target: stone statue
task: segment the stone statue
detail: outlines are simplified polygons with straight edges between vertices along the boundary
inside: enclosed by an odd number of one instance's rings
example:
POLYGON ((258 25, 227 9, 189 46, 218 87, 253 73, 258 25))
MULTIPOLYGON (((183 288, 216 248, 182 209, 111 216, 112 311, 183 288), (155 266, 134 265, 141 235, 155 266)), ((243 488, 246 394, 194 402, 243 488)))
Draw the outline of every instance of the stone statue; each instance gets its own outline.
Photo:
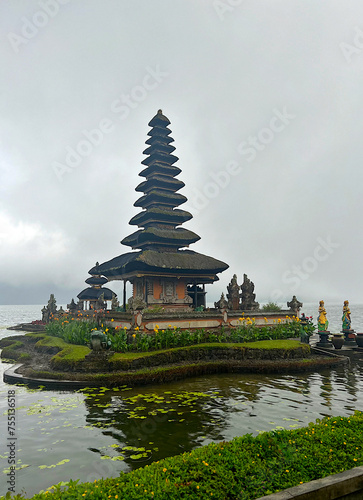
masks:
POLYGON ((345 331, 350 331, 351 329, 351 315, 349 305, 349 301, 345 300, 347 301, 344 301, 343 309, 342 322, 342 330, 345 331))
POLYGON ((255 301, 254 284, 247 276, 248 275, 244 274, 244 280, 241 286, 242 293, 241 296, 242 301, 241 302, 240 309, 245 311, 252 310, 257 310, 259 307, 259 303, 255 301))
POLYGON ((299 310, 303 305, 303 303, 299 302, 296 297, 295 294, 290 302, 287 302, 287 306, 289 307, 291 311, 295 312, 298 317, 299 310))
POLYGON ((54 296, 54 294, 50 294, 50 298, 48 301, 48 305, 47 305, 49 312, 49 313, 54 315, 56 312, 57 311, 56 300, 54 296))
POLYGON ((42 321, 46 322, 47 323, 53 319, 53 316, 55 316, 57 312, 56 300, 54 296, 54 294, 50 294, 50 298, 48 302, 47 306, 44 306, 41 312, 42 312, 42 321))
POLYGON ((319 306, 318 326, 318 331, 321 332, 325 332, 329 333, 328 328, 329 323, 327 319, 327 314, 324 305, 324 301, 320 301, 319 306))
POLYGON ((98 310, 106 309, 107 307, 107 303, 105 302, 104 293, 102 293, 98 298, 96 302, 95 303, 95 309, 98 310))
POLYGON ((309 338, 310 336, 306 331, 305 327, 308 326, 309 322, 309 320, 305 315, 303 312, 300 319, 300 340, 302 343, 306 343, 309 344, 309 338))
POLYGON ((104 349, 109 349, 111 346, 111 342, 107 335, 102 331, 101 330, 97 330, 93 332, 92 332, 90 340, 90 346, 93 351, 100 351, 104 349))
POLYGON ((235 273, 230 283, 227 287, 228 292, 227 294, 228 304, 228 308, 231 310, 238 310, 239 308, 239 297, 240 299, 239 291, 239 286, 237 283, 237 276, 235 273))
POLYGON ((137 311, 145 309, 147 306, 146 302, 144 301, 142 297, 138 296, 134 297, 129 298, 128 303, 130 310, 135 311, 137 311))
POLYGON ((46 323, 50 322, 49 321, 49 311, 47 307, 45 306, 44 306, 41 311, 42 313, 42 321, 46 323))
POLYGON ((116 310, 120 307, 119 301, 117 300, 117 296, 114 292, 112 295, 111 308, 111 310, 115 311, 116 310))
POLYGON ((223 291, 220 298, 220 300, 214 303, 215 308, 222 310, 228 308, 228 304, 227 299, 226 301, 223 291))

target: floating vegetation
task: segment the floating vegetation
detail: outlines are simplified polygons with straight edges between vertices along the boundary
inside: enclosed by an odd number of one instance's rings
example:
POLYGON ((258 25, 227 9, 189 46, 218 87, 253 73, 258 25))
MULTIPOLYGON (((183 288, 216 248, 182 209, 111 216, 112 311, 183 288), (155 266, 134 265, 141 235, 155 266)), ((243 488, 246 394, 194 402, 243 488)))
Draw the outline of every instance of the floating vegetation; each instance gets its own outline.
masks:
POLYGON ((40 470, 41 469, 49 469, 57 467, 55 466, 63 465, 71 460, 67 459, 63 459, 63 460, 57 463, 58 464, 54 464, 47 466, 49 465, 42 465, 38 466, 40 470))

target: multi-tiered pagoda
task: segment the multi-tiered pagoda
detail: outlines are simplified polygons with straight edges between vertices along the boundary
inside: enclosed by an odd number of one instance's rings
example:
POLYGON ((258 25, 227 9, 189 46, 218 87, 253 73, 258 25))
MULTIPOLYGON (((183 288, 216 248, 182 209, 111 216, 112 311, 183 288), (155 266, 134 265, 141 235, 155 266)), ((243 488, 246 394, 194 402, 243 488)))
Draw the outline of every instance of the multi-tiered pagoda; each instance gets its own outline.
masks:
POLYGON ((147 156, 142 162, 146 167, 138 174, 146 179, 137 186, 136 191, 144 193, 133 205, 144 209, 130 220, 130 224, 139 227, 137 231, 123 239, 121 243, 139 251, 126 253, 93 268, 90 272, 105 276, 110 280, 130 281, 133 285, 133 295, 129 302, 133 309, 148 307, 159 305, 172 310, 187 309, 205 304, 205 294, 204 285, 218 280, 217 274, 227 269, 228 265, 223 262, 184 248, 201 239, 197 234, 180 226, 193 217, 190 213, 177 207, 186 202, 187 198, 178 192, 185 184, 176 178, 181 171, 175 164, 178 159, 173 153, 175 149, 169 127, 170 122, 160 109, 157 114, 149 123, 151 129, 148 134, 147 147, 144 152, 147 156))
POLYGON ((95 267, 89 271, 90 277, 85 280, 86 284, 91 285, 91 286, 81 291, 77 296, 79 300, 79 306, 82 309, 97 309, 100 302, 111 301, 115 295, 113 291, 107 288, 103 288, 103 285, 108 282, 107 278, 103 277, 98 273, 94 272, 98 265, 98 261, 95 267))

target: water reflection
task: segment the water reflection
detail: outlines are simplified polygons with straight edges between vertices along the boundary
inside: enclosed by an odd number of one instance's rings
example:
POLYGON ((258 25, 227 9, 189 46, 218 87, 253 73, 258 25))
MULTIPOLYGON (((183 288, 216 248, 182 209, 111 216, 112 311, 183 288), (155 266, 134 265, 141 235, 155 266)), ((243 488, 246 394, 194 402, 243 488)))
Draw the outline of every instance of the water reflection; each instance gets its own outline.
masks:
POLYGON ((133 389, 127 392, 106 391, 96 396, 88 396, 85 401, 87 412, 86 420, 91 425, 103 426, 103 434, 113 437, 119 444, 118 452, 125 456, 125 460, 131 468, 138 467, 139 461, 145 462, 180 453, 213 441, 228 440, 235 436, 247 433, 255 434, 259 432, 279 428, 292 428, 303 425, 317 418, 329 415, 340 414, 348 415, 356 409, 363 409, 361 369, 357 366, 304 375, 273 377, 262 375, 250 375, 240 374, 218 375, 206 378, 201 377, 156 388, 133 389), (136 451, 143 450, 143 456, 135 459, 136 451), (125 446, 134 448, 125 450, 125 446))
POLYGON ((216 441, 223 440, 223 429, 226 423, 225 416, 228 412, 228 398, 219 396, 218 392, 212 388, 205 392, 180 390, 180 386, 178 391, 172 390, 166 391, 151 389, 145 389, 141 392, 132 391, 132 394, 123 393, 121 395, 111 391, 106 391, 102 394, 96 392, 97 397, 89 393, 85 400, 86 409, 88 413, 86 419, 88 424, 102 426, 104 435, 111 435, 119 444, 119 451, 125 456, 125 460, 133 468, 141 462, 158 460, 163 457, 189 450, 201 445, 205 439, 216 441))
MULTIPOLYGON (((363 397, 362 364, 306 374, 273 376, 262 375, 230 374, 199 377, 155 387, 149 386, 130 389, 123 387, 116 389, 101 388, 75 393, 48 391, 30 391, 24 388, 17 388, 17 430, 20 448, 18 452, 19 466, 17 484, 30 495, 57 482, 78 478, 82 481, 92 481, 102 476, 117 476, 120 471, 128 471, 164 457, 177 454, 214 441, 229 440, 236 436, 281 428, 292 429, 327 415, 351 415, 355 409, 363 410, 363 397)), ((0 456, 1 471, 7 468, 7 456, 0 456)), ((2 383, 2 392, 15 387, 2 383)), ((0 406, 5 411, 5 396, 0 406)))

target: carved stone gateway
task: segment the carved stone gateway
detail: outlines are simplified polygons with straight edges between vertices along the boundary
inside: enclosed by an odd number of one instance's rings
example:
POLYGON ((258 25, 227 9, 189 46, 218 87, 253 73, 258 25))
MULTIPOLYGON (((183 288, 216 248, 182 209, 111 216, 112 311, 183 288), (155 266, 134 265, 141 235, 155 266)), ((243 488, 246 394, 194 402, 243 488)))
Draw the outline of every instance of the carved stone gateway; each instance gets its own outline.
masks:
POLYGON ((242 290, 241 298, 241 302, 240 309, 246 311, 251 311, 259 309, 259 303, 255 301, 256 296, 254 292, 254 283, 248 278, 246 274, 244 274, 244 280, 241 286, 241 292, 242 290))

